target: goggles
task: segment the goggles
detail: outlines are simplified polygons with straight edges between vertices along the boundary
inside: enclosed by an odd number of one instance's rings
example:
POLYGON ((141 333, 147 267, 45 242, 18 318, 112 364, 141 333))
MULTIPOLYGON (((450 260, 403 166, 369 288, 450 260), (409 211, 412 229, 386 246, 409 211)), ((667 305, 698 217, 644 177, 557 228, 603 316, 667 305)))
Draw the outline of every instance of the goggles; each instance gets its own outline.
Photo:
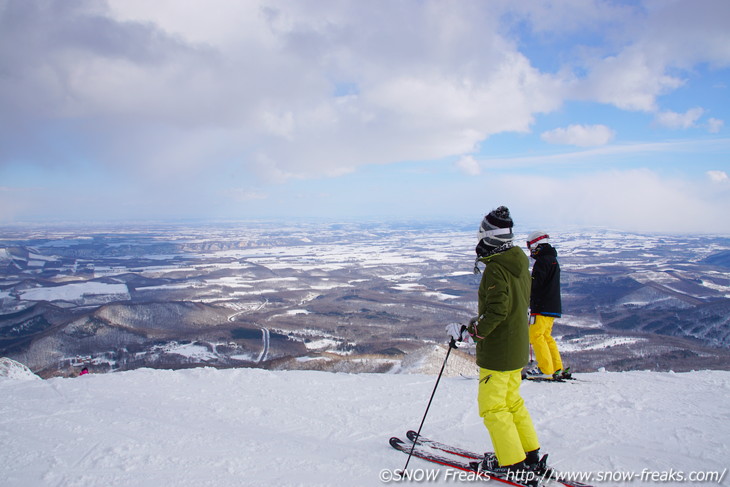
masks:
POLYGON ((526 242, 528 250, 529 248, 530 250, 532 246, 541 240, 549 238, 549 235, 545 234, 535 239, 526 242))
POLYGON ((507 235, 513 232, 511 228, 497 228, 499 229, 487 230, 481 230, 481 229, 477 232, 478 242, 487 237, 498 235, 507 235))

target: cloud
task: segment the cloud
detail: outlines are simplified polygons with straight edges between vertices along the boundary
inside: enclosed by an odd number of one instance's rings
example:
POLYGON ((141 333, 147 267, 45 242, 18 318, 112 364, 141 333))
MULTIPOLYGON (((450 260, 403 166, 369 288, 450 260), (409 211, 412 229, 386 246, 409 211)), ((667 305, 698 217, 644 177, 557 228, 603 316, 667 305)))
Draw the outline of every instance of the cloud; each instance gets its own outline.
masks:
POLYGON ((264 192, 253 190, 241 188, 237 188, 232 190, 224 192, 224 195, 230 198, 235 201, 242 202, 257 200, 264 200, 269 198, 268 194, 264 192))
POLYGON ((308 178, 346 173, 359 165, 445 157, 468 152, 490 135, 507 131, 528 132, 535 114, 554 110, 561 104, 561 79, 535 69, 510 40, 499 34, 499 6, 467 2, 456 6, 433 2, 407 1, 402 7, 385 1, 381 6, 385 13, 350 0, 318 9, 315 4, 224 1, 214 10, 202 2, 108 2, 79 1, 69 8, 64 1, 49 0, 45 9, 32 2, 10 1, 4 12, 0 40, 5 70, 13 75, 2 78, 0 126, 0 160, 31 159, 53 165, 64 164, 64 157, 76 157, 53 133, 59 126, 87 159, 148 175, 209 170, 219 159, 233 160, 257 174, 263 159, 269 167, 262 172, 308 178), (10 46, 24 45, 22 56, 10 46), (338 87, 351 86, 345 97, 338 87))
POLYGON ((727 195, 719 199, 707 195, 702 184, 675 179, 661 177, 658 173, 646 170, 633 170, 621 172, 610 172, 592 175, 573 181, 575 188, 563 204, 562 211, 566 219, 571 212, 576 212, 579 219, 585 224, 593 223, 604 227, 643 232, 688 233, 713 233, 730 231, 730 224, 722 222, 722 212, 717 205, 726 205, 730 202, 727 195))
MULTIPOLYGON (((565 28, 588 35, 589 31, 606 33, 605 42, 600 45, 577 44, 571 61, 567 64, 576 77, 568 97, 583 100, 599 101, 613 105, 623 110, 653 112, 659 110, 658 98, 686 85, 691 79, 686 73, 698 65, 705 64, 711 69, 724 69, 730 66, 729 36, 725 19, 730 15, 730 2, 678 0, 669 2, 645 2, 608 4, 603 2, 577 2, 591 4, 593 15, 585 12, 586 7, 578 10, 587 22, 582 26, 569 20, 565 28), (598 12, 603 19, 597 19, 598 12)), ((555 12, 546 19, 559 19, 559 14, 565 14, 567 19, 574 19, 575 14, 561 11, 554 7, 555 12)), ((575 2, 561 2, 563 10, 573 9, 575 2)))
MULTIPOLYGON (((726 24, 730 2, 680 1, 646 3, 568 0, 563 2, 466 1, 451 3, 435 0, 303 2, 299 0, 219 0, 214 8, 202 1, 93 0, 28 2, 21 0, 0 0, 0 168, 21 165, 48 168, 48 174, 70 171, 87 164, 105 175, 105 182, 126 184, 109 204, 146 210, 153 204, 162 205, 160 213, 201 211, 206 199, 223 196, 254 202, 259 191, 224 192, 226 188, 253 188, 317 178, 341 178, 367 165, 454 160, 459 170, 477 177, 486 168, 575 163, 582 158, 667 150, 668 145, 613 146, 614 132, 605 125, 571 125, 542 133, 543 141, 592 149, 545 157, 477 156, 478 150, 504 132, 529 136, 540 115, 562 111, 568 101, 610 104, 623 110, 659 113, 657 120, 680 127, 701 122, 691 110, 683 114, 660 109, 661 96, 691 83, 693 69, 723 69, 730 65, 729 36, 726 24)), ((721 130, 723 121, 714 117, 706 123, 711 133, 721 130)))
POLYGON ((541 139, 552 144, 558 144, 573 145, 583 147, 599 146, 608 144, 615 137, 615 132, 605 125, 593 125, 589 126, 581 125, 571 125, 565 128, 558 128, 541 133, 541 139))
POLYGON ((656 114, 655 121, 662 126, 673 129, 685 129, 696 126, 696 124, 700 117, 704 114, 705 110, 699 107, 690 109, 684 113, 679 113, 671 111, 663 111, 656 114))
POLYGON ((725 171, 715 170, 711 170, 706 172, 711 181, 718 183, 723 183, 729 181, 730 179, 725 171))
POLYGON ((456 163, 456 167, 466 174, 471 175, 476 175, 480 174, 481 170, 479 164, 473 156, 462 156, 456 163))
POLYGON ((615 144, 554 154, 543 154, 524 156, 486 158, 479 161, 480 167, 493 169, 500 168, 517 168, 551 166, 556 167, 568 165, 587 164, 594 164, 601 161, 609 162, 619 157, 631 159, 638 157, 647 158, 661 154, 690 153, 694 156, 702 154, 711 154, 724 156, 730 148, 730 139, 726 138, 704 140, 676 140, 663 142, 615 144))
POLYGON ((714 118, 710 118, 707 123, 708 131, 711 133, 719 133, 722 129, 724 125, 724 121, 719 119, 714 118))
MULTIPOLYGON (((710 182, 668 177, 647 169, 617 170, 570 176, 551 177, 516 174, 490 177, 490 201, 504 202, 510 209, 520 232, 529 232, 532 226, 543 228, 590 227, 646 233, 684 234, 688 233, 727 234, 730 230, 730 223, 725 214, 730 204, 730 192, 721 188, 713 189, 710 182), (540 190, 522 191, 518 196, 512 192, 512 188, 535 188, 540 190)), ((473 191, 465 194, 476 193, 473 205, 483 204, 484 194, 473 191)))
POLYGON ((27 218, 29 212, 35 213, 41 209, 36 201, 44 194, 44 188, 37 187, 33 188, 24 188, 6 187, 0 186, 0 223, 12 223, 19 219, 27 218))
POLYGON ((577 99, 584 99, 593 100, 613 105, 623 110, 638 111, 653 111, 657 109, 656 99, 661 95, 667 94, 683 85, 684 81, 680 78, 667 74, 667 67, 663 60, 650 57, 647 52, 635 45, 615 55, 589 62, 589 73, 585 79, 576 84, 577 99))

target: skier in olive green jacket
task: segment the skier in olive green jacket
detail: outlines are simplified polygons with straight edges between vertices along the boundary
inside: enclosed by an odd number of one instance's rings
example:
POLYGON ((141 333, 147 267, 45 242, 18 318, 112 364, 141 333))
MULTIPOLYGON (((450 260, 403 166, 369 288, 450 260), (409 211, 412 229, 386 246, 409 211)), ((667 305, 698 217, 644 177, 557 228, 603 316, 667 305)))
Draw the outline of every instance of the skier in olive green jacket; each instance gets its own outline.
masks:
POLYGON ((482 470, 507 474, 520 474, 526 472, 536 472, 540 469, 539 442, 529 413, 519 392, 522 368, 528 363, 529 349, 528 311, 531 282, 528 259, 522 249, 513 246, 512 220, 508 208, 501 206, 484 217, 479 230, 479 241, 476 248, 477 262, 485 265, 478 293, 478 316, 474 317, 465 331, 456 336, 453 329, 447 329, 456 340, 468 339, 467 332, 476 343, 476 362, 480 369, 478 400, 480 414, 489 432, 494 449, 494 454, 488 453, 482 462, 482 470))

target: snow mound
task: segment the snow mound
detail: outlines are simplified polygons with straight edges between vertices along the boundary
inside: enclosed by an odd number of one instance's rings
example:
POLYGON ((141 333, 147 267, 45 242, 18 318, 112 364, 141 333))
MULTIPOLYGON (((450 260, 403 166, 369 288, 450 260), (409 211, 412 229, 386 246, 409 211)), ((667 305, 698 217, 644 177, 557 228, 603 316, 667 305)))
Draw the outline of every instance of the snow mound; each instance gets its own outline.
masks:
POLYGON ((40 378, 24 365, 18 362, 3 356, 0 360, 0 378, 6 378, 16 380, 35 380, 40 378))

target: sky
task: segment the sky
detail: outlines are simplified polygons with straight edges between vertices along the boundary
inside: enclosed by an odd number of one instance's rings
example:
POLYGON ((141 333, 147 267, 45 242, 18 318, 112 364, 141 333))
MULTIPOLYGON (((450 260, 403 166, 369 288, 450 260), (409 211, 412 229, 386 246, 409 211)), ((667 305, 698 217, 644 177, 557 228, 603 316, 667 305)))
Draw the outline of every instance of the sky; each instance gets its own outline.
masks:
POLYGON ((449 219, 479 223, 484 214, 500 205, 509 206, 518 231, 585 226, 649 233, 730 233, 730 3, 725 0, 564 1, 478 0, 215 0, 0 0, 0 224, 31 222, 258 219, 449 219))

